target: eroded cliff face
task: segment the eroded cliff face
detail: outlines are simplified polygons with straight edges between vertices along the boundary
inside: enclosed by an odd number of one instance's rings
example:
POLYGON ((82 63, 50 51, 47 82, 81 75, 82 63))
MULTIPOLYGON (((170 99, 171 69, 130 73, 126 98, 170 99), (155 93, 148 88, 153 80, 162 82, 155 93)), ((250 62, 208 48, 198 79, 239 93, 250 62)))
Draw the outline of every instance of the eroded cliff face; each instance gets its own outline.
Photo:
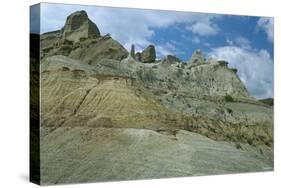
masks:
POLYGON ((76 42, 80 41, 81 38, 95 38, 100 37, 100 32, 98 28, 95 23, 92 22, 88 17, 87 13, 84 11, 77 11, 79 12, 75 12, 68 16, 64 27, 63 29, 62 38, 63 40, 67 40, 76 42))
POLYGON ((188 62, 183 62, 175 56, 168 55, 163 60, 155 60, 155 48, 150 46, 143 53, 135 52, 133 46, 130 53, 119 43, 108 35, 102 37, 96 28, 89 32, 89 27, 96 26, 82 10, 71 14, 62 30, 41 35, 41 112, 42 148, 43 163, 42 168, 46 170, 42 178, 45 183, 64 183, 72 181, 78 182, 83 180, 81 171, 89 175, 87 181, 134 179, 137 175, 132 172, 136 167, 140 178, 150 178, 204 174, 209 174, 269 170, 273 168, 273 107, 257 101, 249 93, 237 75, 237 70, 229 68, 226 61, 216 60, 205 60, 200 50, 196 51, 188 62), (150 165, 159 164, 150 169, 139 169, 145 162, 136 149, 128 151, 130 147, 139 149, 146 155, 165 153, 161 158, 155 157, 148 159, 150 165), (115 166, 117 172, 125 169, 126 173, 110 174, 112 165, 109 161, 120 161, 120 165, 115 166), (53 170, 60 173, 72 168, 81 170, 68 170, 70 174, 64 178, 55 178, 53 170), (204 155, 204 163, 218 170, 212 172, 205 168, 199 168, 204 164, 200 157, 204 155), (98 171, 85 170, 88 165, 93 166, 101 164, 98 171), (59 160, 68 160, 60 166, 61 170, 55 170, 59 160), (165 166, 166 175, 159 174, 160 166, 165 166), (75 165, 71 158, 76 158, 85 161, 75 165), (118 153, 113 148, 123 148, 124 152, 118 153), (177 164, 175 170, 170 169, 172 164, 177 164), (232 153, 240 153, 235 158, 235 163, 232 153), (98 149, 99 154, 89 152, 98 149), (169 151, 179 151, 181 155, 176 154, 169 151), (179 164, 170 159, 184 162, 179 164), (80 152, 73 152, 76 146, 80 152), (106 143, 108 147, 99 148, 106 143), (220 151, 217 155, 213 150, 220 151))
POLYGON ((68 16, 66 22, 64 26, 61 30, 46 33, 41 35, 41 59, 55 55, 62 55, 70 57, 73 59, 78 59, 81 63, 88 64, 93 64, 102 59, 105 58, 117 60, 121 60, 128 56, 128 51, 118 42, 110 37, 109 35, 101 36, 98 27, 88 17, 87 13, 84 11, 77 11, 68 16))
MULTIPOLYGON (((93 65, 85 65, 77 60, 73 60, 64 56, 52 56, 44 60, 41 65, 42 93, 42 124, 48 126, 79 126, 102 127, 145 128, 154 130, 163 128, 166 129, 185 129, 196 132, 202 133, 215 139, 226 140, 235 140, 235 127, 243 127, 245 138, 241 138, 242 142, 247 143, 246 135, 256 133, 250 137, 258 143, 272 142, 271 126, 272 122, 272 109, 271 107, 247 97, 237 97, 233 94, 226 95, 231 98, 229 100, 225 95, 226 91, 222 89, 221 93, 214 93, 210 95, 203 93, 209 91, 211 85, 203 87, 197 86, 199 94, 189 89, 189 84, 185 77, 181 78, 178 76, 176 71, 172 72, 173 68, 162 67, 160 62, 156 70, 146 64, 138 63, 129 57, 119 62, 115 60, 105 59, 93 65), (256 132, 263 123, 269 127, 260 130, 260 133, 256 132), (260 139, 259 134, 263 134, 267 139, 260 139), (109 121, 108 125, 104 125, 101 121, 109 121), (177 80, 171 83, 172 77, 177 80), (213 127, 211 131, 208 127, 213 127), (217 124, 223 124, 218 127, 217 124), (227 135, 233 133, 232 136, 227 135)), ((222 67, 221 73, 224 71, 237 77, 237 76, 226 68, 222 67)), ((216 65, 206 64, 205 66, 215 67, 220 65, 216 65)), ((174 64, 176 69, 178 64, 174 64)), ((191 69, 187 68, 187 72, 191 69)))

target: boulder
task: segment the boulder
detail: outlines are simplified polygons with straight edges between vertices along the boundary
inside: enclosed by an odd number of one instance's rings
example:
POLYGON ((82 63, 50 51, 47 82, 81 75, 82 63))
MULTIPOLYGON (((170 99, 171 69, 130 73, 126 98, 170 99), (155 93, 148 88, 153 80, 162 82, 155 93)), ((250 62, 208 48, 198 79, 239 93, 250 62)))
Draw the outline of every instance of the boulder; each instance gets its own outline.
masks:
POLYGON ((77 11, 68 16, 65 24, 63 30, 62 38, 63 40, 65 39, 70 40, 76 42, 80 41, 80 38, 91 38, 89 37, 95 38, 100 36, 100 32, 98 28, 95 23, 92 22, 88 17, 87 13, 84 11, 77 11))
POLYGON ((145 63, 154 62, 155 62, 156 55, 155 48, 153 45, 149 45, 147 48, 142 51, 141 56, 141 61, 145 63))

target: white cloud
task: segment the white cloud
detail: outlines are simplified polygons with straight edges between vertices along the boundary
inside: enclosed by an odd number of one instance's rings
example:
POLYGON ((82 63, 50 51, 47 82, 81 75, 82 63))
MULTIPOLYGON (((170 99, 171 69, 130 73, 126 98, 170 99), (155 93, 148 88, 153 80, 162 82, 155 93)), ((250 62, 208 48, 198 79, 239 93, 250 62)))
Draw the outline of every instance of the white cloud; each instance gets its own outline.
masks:
POLYGON ((196 36, 195 35, 192 39, 192 43, 197 44, 201 43, 200 42, 200 38, 196 36))
POLYGON ((235 37, 233 40, 227 39, 226 38, 226 43, 230 46, 238 46, 244 49, 251 49, 251 42, 246 38, 241 36, 237 36, 239 37, 235 37))
POLYGON ((85 10, 92 21, 96 23, 102 34, 110 33, 113 38, 114 38, 122 44, 129 50, 131 44, 135 44, 137 51, 144 48, 151 43, 150 40, 154 33, 154 28, 165 28, 177 23, 181 23, 187 25, 192 26, 192 32, 202 35, 215 35, 218 29, 214 23, 215 19, 220 17, 219 15, 196 13, 189 13, 183 12, 151 10, 120 8, 115 8, 91 6, 66 5, 56 4, 43 4, 41 15, 43 25, 42 26, 42 31, 44 32, 59 29, 63 26, 67 16, 73 12, 79 10, 85 10))
POLYGON ((210 43, 206 42, 204 42, 203 45, 207 47, 210 47, 210 43))
MULTIPOLYGON (((210 46, 206 41, 200 40, 199 36, 212 36, 217 34, 220 30, 216 24, 217 19, 221 19, 220 15, 196 13, 176 12, 167 11, 118 8, 113 8, 93 6, 65 5, 59 4, 43 4, 41 11, 41 32, 51 31, 62 28, 68 15, 77 10, 85 10, 88 14, 91 20, 97 24, 102 34, 110 33, 112 37, 118 41, 129 50, 132 44, 135 44, 136 51, 141 51, 151 43, 151 39, 155 33, 155 28, 165 28, 173 26, 177 23, 183 24, 185 29, 181 35, 187 38, 194 43, 199 42, 206 46, 210 46), (190 30, 195 36, 190 35, 190 30)), ((214 49, 209 53, 220 59, 225 59, 229 61, 231 66, 237 68, 239 76, 252 94, 259 98, 268 97, 273 96, 273 61, 268 52, 264 50, 256 51, 251 48, 251 44, 246 38, 240 37, 226 40, 228 45, 214 49)), ((162 57, 168 54, 182 53, 175 46, 172 40, 163 44, 154 44, 156 48, 157 57, 162 57)), ((273 18, 261 18, 257 23, 257 27, 265 31, 269 41, 273 41, 273 18)))
POLYGON ((226 43, 231 46, 233 45, 233 41, 229 39, 226 39, 226 43))
POLYGON ((274 22, 273 18, 264 17, 260 18, 257 22, 257 24, 258 28, 262 29, 267 35, 268 40, 271 42, 273 42, 274 34, 274 22))
POLYGON ((164 56, 171 55, 175 55, 175 54, 180 52, 181 51, 177 48, 176 48, 174 44, 172 44, 173 41, 169 42, 167 42, 163 45, 157 45, 155 46, 156 50, 156 56, 159 58, 166 57, 164 56))
POLYGON ((264 98, 273 97, 273 84, 274 64, 272 59, 267 51, 262 49, 262 50, 257 51, 253 49, 247 49, 236 46, 225 46, 213 49, 208 55, 218 59, 223 59, 228 61, 230 67, 234 67, 238 69, 238 74, 241 80, 246 86, 250 93, 259 99, 264 98))
POLYGON ((236 45, 237 45, 242 48, 247 49, 251 49, 251 42, 246 38, 239 36, 240 37, 236 37, 234 41, 236 45))
POLYGON ((215 24, 210 22, 210 21, 207 20, 206 22, 197 22, 190 25, 186 26, 186 28, 188 31, 192 31, 195 35, 196 34, 203 36, 207 36, 216 35, 218 32, 218 28, 215 24))

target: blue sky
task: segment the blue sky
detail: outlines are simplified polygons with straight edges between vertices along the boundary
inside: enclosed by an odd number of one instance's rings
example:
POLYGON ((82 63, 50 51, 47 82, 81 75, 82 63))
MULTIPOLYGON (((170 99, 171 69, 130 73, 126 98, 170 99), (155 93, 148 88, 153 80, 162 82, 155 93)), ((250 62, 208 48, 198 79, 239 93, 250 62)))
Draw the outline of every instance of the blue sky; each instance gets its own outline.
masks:
MULTIPOLYGON (((273 97, 273 70, 274 66, 273 55, 273 18, 250 16, 238 16, 215 14, 198 13, 136 9, 89 6, 54 4, 41 4, 41 20, 35 14, 31 14, 31 19, 33 23, 39 23, 41 21, 40 33, 56 30, 62 28, 68 15, 77 10, 85 10, 92 21, 96 23, 102 34, 110 33, 113 38, 117 40, 125 47, 129 50, 131 44, 135 44, 137 51, 140 51, 150 44, 154 44, 156 48, 157 57, 161 58, 168 54, 172 54, 177 56, 185 62, 189 59, 194 50, 201 49, 204 53, 207 59, 210 57, 229 61, 229 66, 237 68, 239 77, 246 86, 249 92, 257 98, 262 98, 273 97)), ((31 32, 38 32, 38 28, 35 24, 31 24, 31 32)))

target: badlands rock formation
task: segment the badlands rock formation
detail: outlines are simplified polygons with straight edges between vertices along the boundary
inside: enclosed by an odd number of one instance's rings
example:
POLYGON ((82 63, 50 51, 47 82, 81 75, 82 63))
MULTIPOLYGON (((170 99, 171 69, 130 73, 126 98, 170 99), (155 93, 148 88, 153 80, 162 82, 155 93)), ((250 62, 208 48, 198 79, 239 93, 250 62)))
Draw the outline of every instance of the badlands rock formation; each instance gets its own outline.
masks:
POLYGON ((141 61, 145 63, 151 63, 155 61, 156 57, 155 47, 152 45, 150 45, 142 51, 141 56, 141 61))
POLYGON ((62 35, 64 40, 68 40, 76 42, 83 38, 89 38, 91 37, 96 38, 100 36, 100 32, 98 28, 95 23, 92 22, 88 17, 86 12, 84 11, 77 11, 79 12, 74 12, 74 13, 68 16, 64 27, 62 35))
POLYGON ((189 62, 192 63, 205 63, 205 59, 201 51, 202 50, 197 49, 199 50, 197 50, 193 53, 191 58, 189 62))
POLYGON ((167 54, 166 58, 156 61, 155 48, 152 44, 143 51, 135 53, 134 45, 129 53, 120 43, 113 39, 109 35, 101 36, 98 29, 94 23, 88 19, 87 14, 83 11, 73 13, 69 16, 64 27, 60 30, 40 35, 41 45, 40 68, 41 78, 41 154, 42 184, 94 181, 121 180, 230 173, 273 170, 273 107, 258 101, 250 95, 238 76, 235 70, 229 68, 226 61, 210 59, 206 61, 200 50, 195 51, 190 60, 186 63, 174 56, 167 54))

